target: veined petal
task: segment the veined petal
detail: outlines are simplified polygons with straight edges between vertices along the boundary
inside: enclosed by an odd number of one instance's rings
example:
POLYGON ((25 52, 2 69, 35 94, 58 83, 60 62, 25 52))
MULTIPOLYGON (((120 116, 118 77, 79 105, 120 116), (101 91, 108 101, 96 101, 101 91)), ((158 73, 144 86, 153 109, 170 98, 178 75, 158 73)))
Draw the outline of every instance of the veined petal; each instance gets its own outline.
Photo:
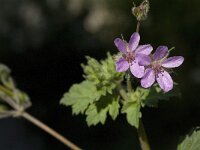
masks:
POLYGON ((145 88, 148 88, 152 86, 155 81, 155 73, 153 69, 151 68, 147 68, 145 71, 144 77, 141 79, 141 86, 145 88))
POLYGON ((138 32, 134 32, 136 33, 133 33, 129 41, 129 47, 131 51, 134 51, 137 47, 139 43, 140 39, 140 36, 138 32))
POLYGON ((138 47, 135 52, 136 53, 138 53, 148 55, 152 52, 153 48, 150 44, 145 44, 147 45, 142 45, 138 46, 138 47))
POLYGON ((122 57, 120 57, 118 61, 116 63, 116 71, 119 72, 123 72, 127 70, 128 70, 129 66, 129 63, 122 57))
POLYGON ((173 68, 178 67, 183 63, 184 59, 184 57, 180 56, 172 56, 174 57, 170 57, 163 62, 162 65, 163 67, 168 68, 173 68))
POLYGON ((158 73, 156 79, 161 89, 165 92, 167 92, 173 89, 173 81, 171 77, 168 72, 164 71, 165 72, 158 73))
POLYGON ((166 46, 159 46, 156 50, 153 56, 155 60, 159 60, 166 56, 168 52, 168 47, 166 46))
POLYGON ((121 40, 123 39, 117 38, 114 40, 115 45, 118 49, 120 51, 125 54, 126 52, 126 48, 127 44, 126 41, 121 40))
POLYGON ((138 78, 142 78, 144 75, 144 68, 145 70, 144 66, 141 66, 137 63, 139 62, 133 61, 131 64, 130 68, 131 72, 134 76, 138 78))
POLYGON ((150 65, 152 61, 151 60, 150 56, 142 54, 136 54, 135 58, 138 62, 138 64, 142 66, 146 66, 150 65))

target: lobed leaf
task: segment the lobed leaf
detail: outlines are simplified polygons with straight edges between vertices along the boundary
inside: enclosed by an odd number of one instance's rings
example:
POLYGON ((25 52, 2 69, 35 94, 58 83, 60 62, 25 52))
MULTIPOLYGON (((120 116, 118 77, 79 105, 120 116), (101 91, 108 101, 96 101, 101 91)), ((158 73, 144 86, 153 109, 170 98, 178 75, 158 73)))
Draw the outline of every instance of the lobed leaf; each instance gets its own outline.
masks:
POLYGON ((200 148, 200 131, 199 129, 195 129, 191 134, 186 135, 186 136, 182 142, 180 143, 179 144, 177 148, 177 150, 199 150, 200 148))
POLYGON ((112 94, 113 89, 115 89, 119 83, 123 80, 124 76, 124 73, 122 73, 116 72, 115 66, 115 62, 113 57, 112 57, 109 52, 107 55, 107 59, 103 60, 102 59, 99 63, 96 59, 90 57, 86 57, 88 62, 87 61, 87 65, 82 64, 81 66, 82 66, 84 73, 84 78, 92 82, 96 85, 97 89, 101 94, 101 95, 105 95, 108 93, 112 94))
POLYGON ((176 86, 170 91, 166 93, 163 92, 157 84, 148 89, 146 89, 139 87, 137 89, 138 93, 140 93, 142 101, 142 105, 145 106, 145 105, 151 107, 157 107, 158 105, 159 100, 169 100, 171 96, 172 97, 178 97, 180 96, 180 92, 178 88, 176 86))
POLYGON ((140 102, 141 98, 138 92, 136 91, 133 93, 128 93, 127 95, 129 99, 123 103, 123 106, 121 111, 122 113, 126 113, 126 118, 129 124, 137 128, 139 127, 139 119, 140 119, 142 115, 140 111, 141 106, 140 102))
POLYGON ((119 107, 120 109, 119 100, 119 96, 108 94, 106 96, 102 96, 99 101, 89 106, 89 107, 86 112, 87 117, 86 118, 86 119, 88 126, 95 125, 99 123, 104 124, 106 120, 107 116, 107 112, 110 115, 113 120, 115 120, 119 113, 119 107))
POLYGON ((88 105, 93 103, 95 101, 99 99, 99 95, 95 86, 91 81, 87 81, 87 80, 78 84, 74 84, 69 90, 69 92, 65 93, 63 97, 60 102, 62 104, 68 106, 72 106, 72 113, 76 115, 80 113, 83 114, 88 107, 88 105))

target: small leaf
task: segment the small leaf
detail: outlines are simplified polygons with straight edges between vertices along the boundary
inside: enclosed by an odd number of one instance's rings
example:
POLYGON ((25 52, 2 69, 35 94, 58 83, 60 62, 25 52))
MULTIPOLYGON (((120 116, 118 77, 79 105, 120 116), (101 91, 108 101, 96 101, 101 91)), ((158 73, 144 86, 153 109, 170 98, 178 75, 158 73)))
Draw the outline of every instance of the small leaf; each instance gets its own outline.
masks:
POLYGON ((10 77, 11 70, 6 66, 2 64, 0 64, 0 80, 2 84, 6 87, 10 89, 14 89, 15 87, 14 82, 11 76, 10 77))
POLYGON ((15 89, 13 92, 13 96, 12 96, 14 101, 21 106, 23 106, 23 108, 27 108, 31 106, 31 102, 29 96, 24 92, 18 89, 15 89))
POLYGON ((8 117, 11 117, 13 114, 12 110, 10 110, 10 108, 3 104, 1 104, 0 107, 0 119, 8 117))
POLYGON ((107 116, 106 113, 107 115, 108 108, 105 108, 98 111, 97 108, 98 107, 94 104, 92 104, 92 106, 91 104, 86 112, 87 117, 86 119, 88 126, 94 125, 98 125, 96 124, 100 123, 104 124, 107 116))
POLYGON ((187 135, 184 139, 178 146, 177 150, 199 150, 200 148, 200 130, 196 129, 191 133, 192 134, 187 135))
POLYGON ((122 113, 126 113, 126 118, 129 124, 137 128, 139 127, 139 119, 140 119, 142 115, 140 111, 141 105, 142 96, 140 91, 139 89, 141 88, 137 88, 134 92, 129 93, 125 93, 127 94, 126 100, 123 102, 123 106, 121 111, 122 113))
POLYGON ((111 119, 115 120, 119 113, 119 109, 120 107, 119 102, 120 101, 116 100, 112 102, 113 103, 109 105, 109 115, 113 118, 111 119))
POLYGON ((9 110, 9 108, 8 107, 4 105, 0 105, 0 115, 4 114, 5 112, 9 110))
POLYGON ((93 103, 95 101, 99 99, 99 96, 97 90, 95 86, 92 82, 88 81, 84 81, 79 84, 75 84, 70 88, 69 92, 65 93, 63 98, 61 99, 60 103, 65 105, 68 106, 72 106, 72 110, 73 114, 77 115, 77 114, 81 113, 83 114, 88 107, 88 105, 93 103))
POLYGON ((140 103, 136 102, 128 102, 124 104, 122 108, 122 113, 126 113, 126 117, 129 124, 137 128, 139 127, 139 120, 141 117, 140 107, 140 103))
POLYGON ((112 92, 122 81, 124 77, 124 73, 120 73, 116 71, 115 66, 115 62, 114 57, 112 57, 108 52, 107 57, 108 55, 107 59, 103 60, 100 61, 100 62, 95 59, 90 57, 86 57, 87 59, 87 65, 81 64, 83 65, 81 65, 84 71, 84 77, 88 80, 92 82, 96 85, 98 92, 102 94, 100 95, 105 95, 108 93, 112 94, 112 92))
POLYGON ((111 116, 114 121, 119 113, 119 106, 120 108, 119 101, 119 97, 116 95, 107 94, 106 96, 102 96, 99 101, 95 102, 94 104, 90 105, 86 112, 87 117, 86 119, 88 126, 95 125, 99 123, 104 124, 106 120, 107 116, 107 112, 111 116))
POLYGON ((141 95, 142 103, 143 106, 146 105, 150 107, 157 107, 158 105, 158 101, 161 100, 169 100, 171 96, 172 97, 180 97, 180 93, 179 89, 175 86, 172 90, 166 93, 163 92, 157 84, 148 89, 140 88, 142 87, 137 88, 137 90, 140 94, 141 95))

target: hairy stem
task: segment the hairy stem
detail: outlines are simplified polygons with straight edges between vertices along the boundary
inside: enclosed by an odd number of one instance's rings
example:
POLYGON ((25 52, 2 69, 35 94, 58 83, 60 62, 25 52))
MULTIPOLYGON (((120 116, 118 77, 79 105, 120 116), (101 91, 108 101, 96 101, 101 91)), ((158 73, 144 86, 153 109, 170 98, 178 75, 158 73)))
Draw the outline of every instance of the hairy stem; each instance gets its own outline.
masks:
POLYGON ((128 73, 127 76, 127 90, 129 93, 132 92, 131 78, 130 73, 128 73))
MULTIPOLYGON (((138 130, 137 130, 139 138, 140 145, 142 150, 150 150, 150 147, 147 135, 142 121, 140 118, 139 126, 138 130)), ((138 21, 137 23, 136 32, 140 33, 139 32, 140 26, 140 22, 138 21)))
POLYGON ((148 140, 145 130, 142 120, 140 119, 138 131, 139 140, 140 144, 142 150, 150 150, 150 146, 148 140))
POLYGON ((138 21, 137 23, 136 32, 139 32, 140 26, 140 22, 138 21))
POLYGON ((24 118, 33 124, 40 128, 46 132, 51 135, 58 140, 73 150, 81 150, 81 148, 80 148, 76 145, 74 144, 63 136, 61 135, 57 132, 51 128, 49 127, 45 124, 40 121, 31 115, 25 112, 24 112, 20 115, 24 118))
POLYGON ((119 92, 121 96, 123 99, 123 100, 128 101, 129 99, 125 90, 124 89, 120 89, 119 92))

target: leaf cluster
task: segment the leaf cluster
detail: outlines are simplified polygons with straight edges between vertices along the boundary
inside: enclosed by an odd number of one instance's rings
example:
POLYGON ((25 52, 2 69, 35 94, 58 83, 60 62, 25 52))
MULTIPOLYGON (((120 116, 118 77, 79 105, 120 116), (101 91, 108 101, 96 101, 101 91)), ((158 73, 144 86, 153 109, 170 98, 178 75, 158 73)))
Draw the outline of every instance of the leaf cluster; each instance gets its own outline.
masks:
POLYGON ((66 92, 61 100, 61 104, 72 107, 72 113, 75 115, 82 114, 86 115, 86 121, 89 126, 98 124, 99 123, 104 124, 106 120, 108 115, 114 120, 121 113, 126 115, 127 120, 129 124, 138 128, 139 124, 139 119, 142 117, 141 108, 145 106, 153 107, 157 107, 159 100, 167 100, 173 96, 179 96, 179 92, 176 88, 168 93, 164 93, 157 84, 148 89, 146 89, 139 87, 136 88, 135 91, 127 92, 126 88, 123 84, 125 73, 116 72, 114 56, 112 56, 108 53, 106 60, 97 61, 96 59, 87 56, 87 64, 82 64, 84 75, 85 80, 78 84, 72 85, 68 92, 66 92))
POLYGON ((22 91, 18 89, 14 83, 13 79, 10 74, 11 73, 10 69, 6 66, 2 64, 0 64, 0 118, 6 117, 14 115, 15 110, 21 110, 21 111, 29 107, 31 104, 30 100, 27 94, 22 91))
POLYGON ((124 77, 124 73, 119 73, 115 71, 115 64, 114 57, 107 53, 107 59, 99 61, 95 59, 90 57, 86 57, 87 61, 87 64, 81 64, 84 72, 84 76, 85 80, 81 83, 72 85, 68 92, 66 92, 61 100, 61 104, 72 107, 72 113, 75 115, 81 114, 85 114, 87 123, 89 126, 94 125, 100 123, 104 124, 106 120, 108 113, 114 121, 119 113, 120 104, 119 103, 120 97, 117 91, 118 86, 122 82, 124 77))

